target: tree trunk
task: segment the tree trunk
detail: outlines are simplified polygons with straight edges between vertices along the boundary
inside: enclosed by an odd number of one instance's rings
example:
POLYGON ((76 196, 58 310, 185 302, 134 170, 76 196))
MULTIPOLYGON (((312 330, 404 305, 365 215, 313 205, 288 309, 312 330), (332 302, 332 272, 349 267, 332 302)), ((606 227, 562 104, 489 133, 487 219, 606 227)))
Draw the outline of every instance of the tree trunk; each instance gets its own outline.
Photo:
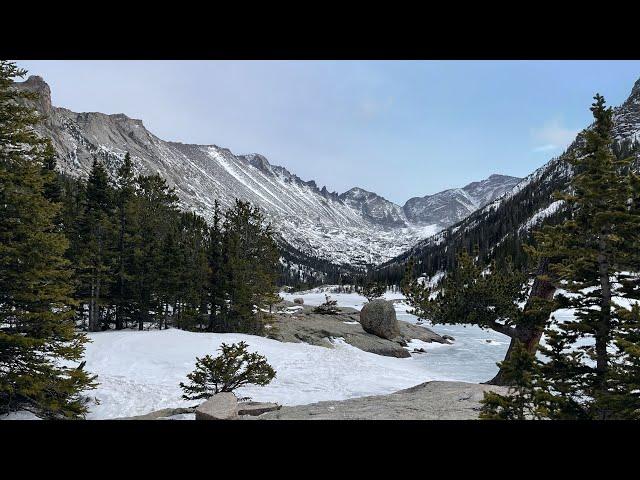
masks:
MULTIPOLYGON (((538 348, 539 343, 544 330, 547 318, 541 320, 540 324, 533 327, 516 326, 514 334, 511 338, 510 344, 504 360, 506 362, 510 360, 517 341, 521 342, 529 353, 535 354, 538 348)), ((550 282, 539 278, 548 272, 549 261, 546 257, 539 261, 536 271, 536 276, 529 297, 525 306, 525 311, 531 308, 533 299, 552 300, 556 289, 550 282)), ((504 368, 501 368, 495 377, 486 383, 492 385, 507 386, 508 382, 505 379, 504 368)))
POLYGON ((119 266, 118 271, 119 295, 118 302, 116 306, 116 330, 120 330, 123 328, 122 313, 122 308, 124 301, 124 242, 125 220, 124 209, 122 209, 120 226, 118 250, 119 250, 119 266))
MULTIPOLYGON (((516 345, 516 342, 521 342, 529 353, 533 354, 537 351, 540 339, 544 329, 516 329, 520 330, 520 334, 511 338, 510 344, 504 360, 505 362, 510 360, 516 345)), ((484 383, 492 385, 507 386, 509 385, 508 381, 505 379, 504 368, 500 368, 495 377, 489 381, 484 383)))
POLYGON ((611 325, 611 288, 609 276, 609 263, 606 254, 606 243, 601 238, 599 247, 598 264, 600 278, 601 296, 600 306, 601 308, 601 314, 596 328, 595 337, 596 361, 596 370, 598 381, 598 389, 603 393, 606 389, 606 378, 609 366, 609 355, 607 351, 607 346, 609 338, 611 325))
POLYGON ((97 298, 99 294, 98 288, 96 285, 96 281, 93 277, 91 280, 91 285, 89 307, 89 331, 94 332, 99 331, 98 310, 98 303, 97 298))

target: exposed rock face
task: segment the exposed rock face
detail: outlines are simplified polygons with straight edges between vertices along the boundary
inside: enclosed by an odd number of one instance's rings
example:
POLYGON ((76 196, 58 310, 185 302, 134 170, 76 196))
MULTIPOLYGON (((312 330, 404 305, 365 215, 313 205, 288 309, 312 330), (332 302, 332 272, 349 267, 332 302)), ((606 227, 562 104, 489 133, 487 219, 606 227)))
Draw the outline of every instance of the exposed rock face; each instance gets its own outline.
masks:
MULTIPOLYGON (((337 315, 323 315, 313 313, 313 307, 306 306, 301 310, 296 310, 291 313, 279 313, 275 315, 268 336, 278 341, 298 343, 302 342, 330 348, 334 346, 331 339, 342 338, 347 343, 366 352, 387 356, 401 358, 407 358, 412 355, 404 346, 414 338, 428 343, 450 343, 441 336, 427 328, 402 321, 397 321, 399 335, 392 341, 364 331, 359 321, 358 311, 352 308, 342 307, 337 315)), ((283 302, 283 312, 289 311, 286 307, 291 302, 283 302)))
POLYGON ((276 412, 271 412, 254 418, 260 420, 470 420, 477 419, 485 391, 492 391, 503 394, 507 393, 507 387, 459 382, 432 381, 387 395, 371 396, 338 401, 328 401, 298 406, 284 407, 276 412))
POLYGON ((363 216, 373 223, 379 224, 385 227, 407 227, 408 223, 403 212, 401 207, 372 192, 367 191, 356 186, 338 197, 348 205, 361 212, 363 216))
POLYGON ((195 412, 195 408, 166 408, 159 410, 155 411, 142 415, 130 417, 123 417, 117 418, 114 420, 155 420, 164 419, 179 415, 191 414, 195 412))
POLYGON ((230 392, 223 392, 212 396, 206 401, 197 407, 195 411, 196 415, 196 420, 230 420, 238 417, 238 404, 236 396, 230 392))
POLYGON ((396 316, 395 310, 392 303, 382 299, 377 299, 365 304, 360 312, 360 322, 363 329, 367 332, 389 340, 399 337, 400 333, 396 316))
POLYGON ((411 198, 405 203, 403 210, 408 220, 412 222, 429 224, 436 223, 446 226, 454 224, 466 217, 474 211, 484 206, 514 188, 522 179, 515 177, 495 174, 484 180, 471 183, 462 188, 451 189, 431 195, 411 198))
POLYGON ((256 416, 261 415, 268 412, 279 410, 281 406, 275 403, 257 402, 243 402, 238 404, 238 415, 242 416, 247 415, 252 416, 256 416))

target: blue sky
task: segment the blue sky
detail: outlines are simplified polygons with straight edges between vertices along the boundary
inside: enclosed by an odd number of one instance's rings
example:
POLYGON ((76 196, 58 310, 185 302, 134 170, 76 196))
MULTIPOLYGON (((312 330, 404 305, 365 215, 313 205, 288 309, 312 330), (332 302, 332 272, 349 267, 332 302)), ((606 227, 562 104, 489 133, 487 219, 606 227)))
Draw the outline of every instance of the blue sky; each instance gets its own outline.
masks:
POLYGON ((524 176, 562 152, 576 133, 591 122, 589 107, 596 91, 604 95, 611 106, 623 102, 640 74, 640 61, 17 61, 32 74, 42 75, 51 87, 53 104, 74 110, 124 114, 141 119, 150 131, 165 140, 217 145, 230 148, 234 153, 258 152, 306 180, 312 179, 332 191, 342 192, 354 186, 371 190, 401 205, 410 197, 421 196, 482 179, 493 173, 524 176))

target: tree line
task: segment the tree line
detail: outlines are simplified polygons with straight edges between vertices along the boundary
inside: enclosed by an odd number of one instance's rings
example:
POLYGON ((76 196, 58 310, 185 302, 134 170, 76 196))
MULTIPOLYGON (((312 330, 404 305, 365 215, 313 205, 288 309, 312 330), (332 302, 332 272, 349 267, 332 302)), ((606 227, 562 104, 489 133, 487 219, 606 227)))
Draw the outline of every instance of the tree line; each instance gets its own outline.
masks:
POLYGON ((96 386, 95 377, 84 370, 82 358, 87 337, 84 331, 132 328, 142 329, 175 327, 216 332, 263 333, 264 316, 278 299, 276 283, 279 273, 279 253, 271 228, 258 208, 239 200, 223 213, 217 202, 213 207, 211 224, 195 213, 180 211, 176 194, 159 175, 136 175, 132 157, 125 155, 113 180, 99 161, 95 159, 86 182, 56 172, 56 156, 50 140, 39 136, 33 128, 43 119, 28 105, 37 95, 13 87, 13 78, 27 74, 12 62, 0 61, 0 413, 24 409, 49 418, 80 418, 87 412, 84 392, 96 386))
POLYGON ((70 243, 67 256, 73 266, 73 278, 79 303, 78 320, 90 331, 135 327, 142 330, 151 326, 162 328, 173 326, 185 329, 218 332, 262 333, 260 310, 277 301, 276 286, 279 256, 271 228, 258 208, 239 200, 223 213, 217 201, 213 207, 211 224, 193 212, 180 210, 175 192, 160 175, 135 175, 132 159, 126 154, 114 180, 110 179, 103 165, 95 159, 86 182, 60 174, 51 194, 62 204, 60 226, 70 243))

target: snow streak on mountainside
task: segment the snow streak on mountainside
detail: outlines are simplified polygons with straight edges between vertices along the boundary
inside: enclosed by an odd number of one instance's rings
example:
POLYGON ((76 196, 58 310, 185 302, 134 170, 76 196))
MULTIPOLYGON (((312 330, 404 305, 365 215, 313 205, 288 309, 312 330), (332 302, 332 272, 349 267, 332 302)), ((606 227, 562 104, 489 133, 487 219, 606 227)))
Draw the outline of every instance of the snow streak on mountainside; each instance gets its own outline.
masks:
POLYGON ((182 209, 192 209, 210 221, 215 199, 225 208, 231 206, 236 198, 252 202, 263 210, 283 240, 304 254, 325 259, 337 264, 361 265, 378 264, 400 254, 421 240, 445 228, 510 189, 518 179, 496 175, 463 188, 411 200, 411 206, 400 207, 373 193, 357 188, 339 195, 317 187, 314 181, 304 181, 283 167, 272 165, 260 154, 235 155, 227 149, 214 145, 195 145, 164 141, 148 131, 140 120, 132 119, 123 114, 76 113, 64 108, 52 106, 50 89, 42 78, 33 76, 16 86, 38 92, 41 96, 36 106, 45 118, 39 132, 50 137, 59 156, 58 166, 64 172, 74 176, 87 177, 94 157, 99 158, 113 177, 127 152, 131 154, 137 173, 158 173, 176 188, 182 209))

